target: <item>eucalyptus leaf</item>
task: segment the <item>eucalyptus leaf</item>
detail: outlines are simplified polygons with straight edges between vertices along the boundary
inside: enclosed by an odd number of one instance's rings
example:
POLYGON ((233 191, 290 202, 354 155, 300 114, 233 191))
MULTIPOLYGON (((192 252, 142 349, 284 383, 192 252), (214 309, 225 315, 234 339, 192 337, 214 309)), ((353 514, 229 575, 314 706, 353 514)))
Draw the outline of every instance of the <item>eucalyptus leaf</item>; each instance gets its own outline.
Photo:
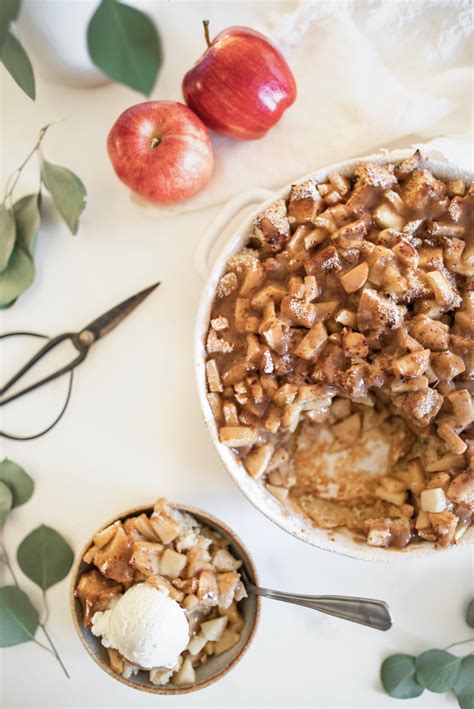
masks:
POLYGON ((35 79, 32 65, 26 52, 21 44, 15 36, 10 32, 8 32, 3 46, 2 55, 2 61, 5 67, 19 87, 23 90, 26 95, 33 100, 35 100, 36 92, 35 79))
POLYGON ((437 693, 444 693, 450 690, 455 686, 460 674, 462 658, 456 656, 444 650, 436 649, 432 649, 421 654, 416 660, 416 679, 422 686, 431 691, 437 693))
POLYGON ((34 280, 35 274, 35 267, 30 255, 19 246, 15 246, 7 267, 4 271, 0 273, 0 307, 4 307, 13 303, 19 295, 25 291, 30 286, 34 280))
POLYGON ((474 628, 474 599, 472 599, 469 604, 466 610, 466 616, 465 614, 466 623, 472 628, 474 628))
POLYGON ((396 654, 387 658, 383 663, 381 669, 381 680, 385 690, 391 697, 402 699, 412 698, 420 696, 424 690, 417 681, 415 676, 416 672, 415 657, 405 654, 396 654))
POLYGON ((474 705, 474 655, 468 655, 462 659, 460 674, 453 691, 458 700, 459 705, 461 709, 473 709, 474 705))
POLYGON ((23 468, 7 458, 0 463, 0 481, 8 486, 11 491, 13 498, 12 507, 17 507, 27 502, 32 496, 34 488, 34 483, 31 477, 27 474, 23 468))
POLYGON ((79 218, 85 207, 85 203, 86 189, 80 178, 67 168, 53 164, 43 159, 41 172, 43 180, 52 197, 55 204, 62 217, 73 234, 77 233, 79 218))
POLYGON ((145 14, 135 8, 114 0, 102 0, 90 21, 87 33, 88 48, 91 59, 103 72, 113 79, 130 87, 148 96, 153 89, 162 60, 161 42, 156 28, 152 20, 145 14))
POLYGON ((74 558, 72 549, 59 533, 47 526, 41 525, 27 536, 20 545, 17 552, 17 559, 20 567, 25 574, 29 578, 44 591, 60 581, 67 575, 72 565, 74 558))
POLYGON ((16 586, 5 586, 0 589, 0 647, 8 647, 33 640, 36 630, 38 626, 39 618, 38 612, 31 602, 26 594, 16 586))
POLYGON ((39 206, 39 194, 32 194, 24 196, 13 205, 13 209, 16 226, 17 242, 22 247, 32 256, 34 252, 35 238, 38 232, 41 220, 39 206))
POLYGON ((12 493, 10 489, 5 483, 0 481, 0 524, 2 524, 8 515, 13 505, 13 497, 12 493))
POLYGON ((20 8, 20 0, 1 0, 0 5, 0 55, 1 55, 7 36, 11 22, 15 20, 18 16, 20 8))
POLYGON ((3 202, 0 206, 0 272, 2 272, 6 269, 14 247, 16 238, 16 230, 14 217, 11 211, 6 206, 3 202))

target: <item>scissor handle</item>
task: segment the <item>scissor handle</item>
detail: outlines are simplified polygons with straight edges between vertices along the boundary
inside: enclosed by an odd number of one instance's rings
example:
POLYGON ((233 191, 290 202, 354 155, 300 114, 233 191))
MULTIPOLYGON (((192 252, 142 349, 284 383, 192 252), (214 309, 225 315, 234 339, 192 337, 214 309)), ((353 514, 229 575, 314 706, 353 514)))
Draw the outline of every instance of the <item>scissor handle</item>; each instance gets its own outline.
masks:
POLYGON ((58 378, 78 366, 86 357, 88 350, 88 345, 84 344, 77 336, 76 333, 66 333, 55 337, 50 340, 9 380, 6 383, 0 390, 0 407, 39 387, 58 378), (67 340, 70 340, 79 353, 77 357, 68 364, 55 372, 23 389, 9 397, 5 399, 1 398, 15 383, 41 359, 58 345, 67 340))

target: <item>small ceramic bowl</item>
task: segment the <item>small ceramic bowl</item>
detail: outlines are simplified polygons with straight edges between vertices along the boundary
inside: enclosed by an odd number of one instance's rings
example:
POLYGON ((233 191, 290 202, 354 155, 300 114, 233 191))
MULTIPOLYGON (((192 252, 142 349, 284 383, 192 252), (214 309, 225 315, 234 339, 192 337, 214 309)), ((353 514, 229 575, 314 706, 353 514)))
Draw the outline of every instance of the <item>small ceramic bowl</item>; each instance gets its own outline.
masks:
MULTIPOLYGON (((100 668, 120 682, 132 688, 156 694, 177 695, 189 693, 209 686, 224 677, 242 658, 253 640, 259 620, 261 601, 256 595, 250 595, 239 603, 239 609, 245 619, 239 643, 219 656, 211 656, 206 664, 196 668, 196 681, 193 685, 176 687, 171 684, 163 686, 154 685, 149 681, 148 672, 142 671, 128 680, 112 671, 109 665, 107 652, 99 638, 94 636, 89 628, 83 625, 83 613, 81 603, 73 594, 80 575, 93 566, 83 561, 83 556, 91 546, 93 538, 100 530, 96 530, 84 547, 77 559, 72 572, 70 591, 70 605, 75 628, 85 649, 100 668)), ((171 507, 190 514, 200 522, 215 530, 229 540, 231 553, 243 562, 243 567, 252 582, 258 585, 258 581, 254 563, 248 551, 236 534, 223 523, 206 512, 186 505, 169 503, 171 507)), ((133 508, 107 521, 100 529, 105 528, 117 520, 123 520, 143 513, 150 514, 154 508, 148 505, 133 508)))

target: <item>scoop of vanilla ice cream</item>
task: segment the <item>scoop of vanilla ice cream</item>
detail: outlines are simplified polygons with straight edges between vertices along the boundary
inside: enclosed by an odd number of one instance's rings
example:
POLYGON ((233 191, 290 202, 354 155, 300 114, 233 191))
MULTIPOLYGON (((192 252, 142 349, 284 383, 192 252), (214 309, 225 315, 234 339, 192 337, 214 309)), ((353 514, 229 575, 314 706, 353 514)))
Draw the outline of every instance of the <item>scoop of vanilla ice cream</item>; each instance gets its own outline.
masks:
POLYGON ((146 669, 161 667, 174 668, 181 653, 187 646, 189 638, 189 628, 186 616, 182 608, 164 592, 146 583, 140 583, 131 587, 118 601, 113 607, 103 612, 95 612, 92 621, 92 633, 96 636, 101 636, 103 645, 117 650, 130 661, 146 669))

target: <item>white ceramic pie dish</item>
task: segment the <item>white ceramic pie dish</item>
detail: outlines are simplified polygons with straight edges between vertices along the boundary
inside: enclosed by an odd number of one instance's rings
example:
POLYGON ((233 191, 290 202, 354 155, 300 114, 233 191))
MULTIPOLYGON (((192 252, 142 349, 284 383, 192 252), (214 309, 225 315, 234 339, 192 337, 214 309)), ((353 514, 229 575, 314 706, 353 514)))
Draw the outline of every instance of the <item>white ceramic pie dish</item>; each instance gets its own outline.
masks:
MULTIPOLYGON (((297 538, 319 548, 366 561, 386 561, 398 557, 417 557, 440 552, 433 543, 425 542, 413 543, 401 550, 372 547, 364 543, 357 542, 349 532, 342 530, 326 530, 314 527, 310 520, 289 506, 283 506, 267 491, 263 485, 251 477, 229 448, 220 443, 216 423, 207 399, 207 388, 205 368, 205 343, 209 324, 210 312, 217 284, 224 271, 228 258, 246 244, 255 216, 276 199, 288 197, 291 188, 291 184, 274 193, 261 189, 254 190, 237 197, 228 204, 209 227, 196 252, 196 268, 206 281, 197 314, 194 356, 199 399, 205 422, 214 445, 225 467, 239 488, 255 507, 277 525, 297 538), (209 251, 227 225, 242 209, 251 204, 258 205, 245 218, 227 241, 212 266, 208 267, 209 251)), ((335 164, 318 170, 293 181, 297 183, 311 177, 318 181, 325 180, 330 173, 337 172, 347 176, 352 175, 356 166, 369 160, 379 163, 399 162, 413 153, 412 149, 367 156, 335 164)), ((425 165, 440 179, 473 181, 473 173, 446 162, 438 160, 428 160, 425 165)), ((458 545, 472 544, 474 540, 474 527, 470 527, 458 545)))

